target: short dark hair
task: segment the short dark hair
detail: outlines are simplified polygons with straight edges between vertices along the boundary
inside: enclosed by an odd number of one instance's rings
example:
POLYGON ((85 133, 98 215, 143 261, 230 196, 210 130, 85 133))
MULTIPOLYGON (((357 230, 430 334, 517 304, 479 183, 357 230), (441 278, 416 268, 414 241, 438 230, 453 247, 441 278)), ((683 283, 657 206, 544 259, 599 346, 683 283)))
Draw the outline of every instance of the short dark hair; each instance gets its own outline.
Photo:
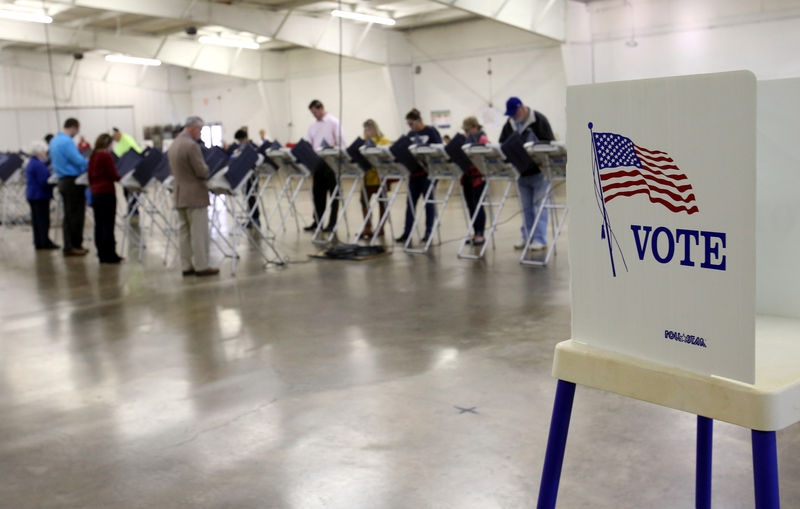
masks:
POLYGON ((115 132, 120 132, 118 128, 116 127, 112 127, 112 131, 115 132))
POLYGON ((317 99, 313 99, 310 103, 308 107, 310 109, 319 109, 324 108, 324 106, 322 102, 317 99))
POLYGON ((64 123, 64 127, 65 129, 72 128, 76 128, 80 126, 80 124, 78 120, 74 118, 70 117, 70 118, 66 119, 64 123))
POLYGON ((54 136, 53 134, 49 133, 45 135, 44 140, 48 145, 54 136))
POLYGON ((236 131, 234 136, 235 140, 242 140, 246 138, 247 138, 247 133, 244 129, 240 129, 236 131))
POLYGON ((417 120, 421 120, 421 114, 418 109, 414 108, 408 112, 406 116, 406 120, 410 120, 414 121, 417 120))

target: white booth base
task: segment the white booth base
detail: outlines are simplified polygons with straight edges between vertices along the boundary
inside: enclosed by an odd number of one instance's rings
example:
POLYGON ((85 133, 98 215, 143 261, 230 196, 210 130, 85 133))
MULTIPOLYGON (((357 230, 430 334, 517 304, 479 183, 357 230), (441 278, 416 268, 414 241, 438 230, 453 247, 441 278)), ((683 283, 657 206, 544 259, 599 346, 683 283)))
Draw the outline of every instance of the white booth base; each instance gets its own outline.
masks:
POLYGON ((758 315, 756 319, 756 383, 752 385, 721 377, 697 374, 661 364, 586 345, 576 338, 562 342, 556 346, 552 375, 559 379, 710 418, 727 422, 755 430, 776 431, 800 421, 800 319, 758 315))

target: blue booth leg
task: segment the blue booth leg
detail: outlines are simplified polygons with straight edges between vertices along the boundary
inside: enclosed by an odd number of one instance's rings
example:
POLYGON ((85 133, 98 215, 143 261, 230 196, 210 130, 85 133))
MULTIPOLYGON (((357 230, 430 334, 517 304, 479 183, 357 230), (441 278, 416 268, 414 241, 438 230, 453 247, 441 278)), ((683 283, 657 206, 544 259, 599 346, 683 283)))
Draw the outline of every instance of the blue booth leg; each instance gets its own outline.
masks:
POLYGON ((753 467, 754 473, 755 503, 756 509, 780 509, 777 454, 776 449, 776 438, 774 430, 769 432, 752 430, 753 467))
POLYGON ((697 415, 697 446, 696 469, 696 499, 695 503, 696 509, 710 509, 711 505, 712 463, 713 423, 712 419, 697 415))
POLYGON ((558 382, 550 428, 548 441, 538 500, 537 509, 554 509, 556 502, 570 419, 575 389, 575 383, 559 380, 558 382))

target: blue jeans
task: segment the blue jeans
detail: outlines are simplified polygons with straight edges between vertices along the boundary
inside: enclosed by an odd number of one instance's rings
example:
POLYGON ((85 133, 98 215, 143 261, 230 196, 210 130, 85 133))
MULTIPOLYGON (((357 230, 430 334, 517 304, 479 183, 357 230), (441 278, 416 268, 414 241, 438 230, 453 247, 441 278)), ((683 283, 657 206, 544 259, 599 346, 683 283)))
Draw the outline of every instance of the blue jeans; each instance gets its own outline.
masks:
MULTIPOLYGON (((404 236, 410 235, 416 207, 419 198, 424 196, 432 182, 425 176, 409 177, 408 185, 409 199, 406 212, 404 230, 404 236)), ((432 232, 433 225, 436 214, 436 208, 433 203, 429 203, 425 207, 426 224, 425 237, 429 237, 432 232)), ((434 199, 434 193, 432 190, 430 199, 434 199)))
MULTIPOLYGON (((534 175, 520 177, 518 181, 518 190, 524 219, 521 229, 523 242, 527 240, 535 218, 538 209, 546 195, 547 181, 542 173, 534 175)), ((533 241, 543 244, 547 244, 547 232, 548 210, 544 209, 534 229, 533 241)))

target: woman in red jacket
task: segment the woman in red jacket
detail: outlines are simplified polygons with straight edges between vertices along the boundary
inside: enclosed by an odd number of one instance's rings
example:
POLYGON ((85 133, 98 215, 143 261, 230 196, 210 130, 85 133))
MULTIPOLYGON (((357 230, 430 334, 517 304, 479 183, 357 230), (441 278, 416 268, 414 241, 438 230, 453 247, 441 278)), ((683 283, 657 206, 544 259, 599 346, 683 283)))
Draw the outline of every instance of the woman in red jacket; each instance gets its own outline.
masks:
POLYGON ((124 259, 116 254, 114 230, 116 214, 116 195, 115 182, 120 180, 116 167, 109 150, 113 140, 109 134, 101 134, 97 139, 88 164, 88 174, 91 192, 92 206, 94 210, 95 226, 94 234, 96 247, 100 263, 117 264, 124 259))

